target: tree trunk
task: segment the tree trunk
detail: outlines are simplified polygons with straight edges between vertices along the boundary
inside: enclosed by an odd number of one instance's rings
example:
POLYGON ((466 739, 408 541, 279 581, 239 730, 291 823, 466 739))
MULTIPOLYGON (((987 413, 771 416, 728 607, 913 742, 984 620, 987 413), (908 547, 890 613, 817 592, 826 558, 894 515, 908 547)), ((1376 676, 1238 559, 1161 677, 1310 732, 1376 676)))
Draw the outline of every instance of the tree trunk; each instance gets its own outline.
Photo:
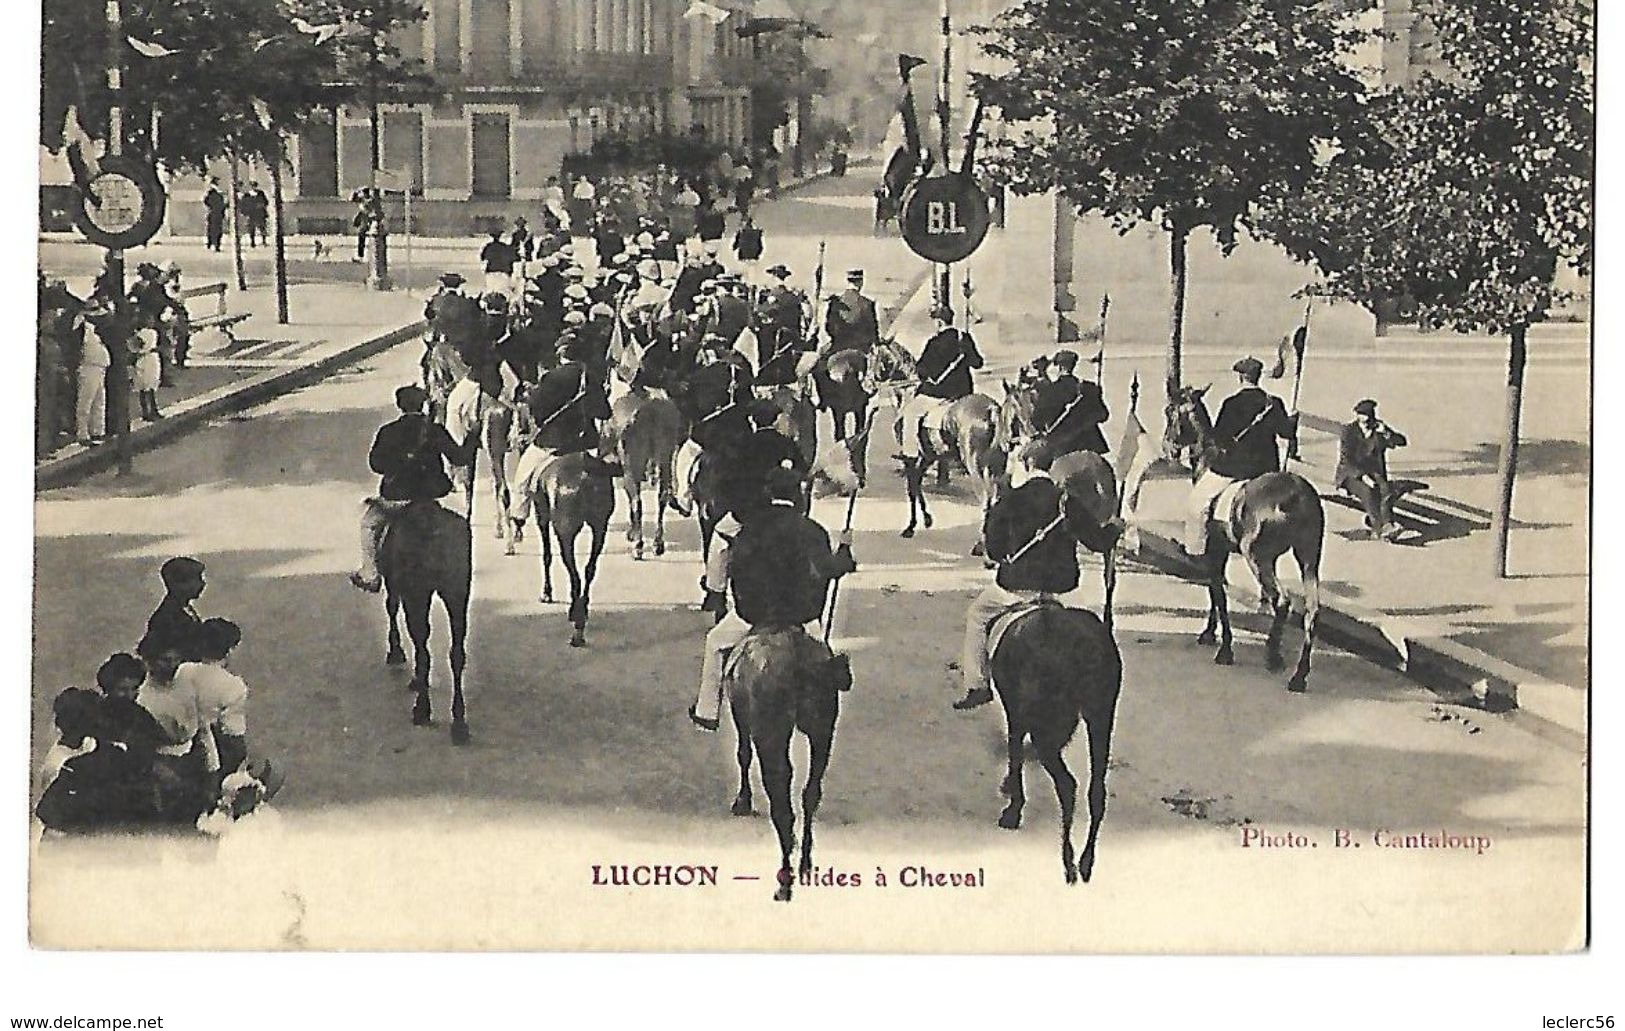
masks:
POLYGON ((238 291, 246 291, 246 279, 241 237, 241 215, 238 203, 240 188, 239 159, 233 154, 230 164, 230 182, 231 192, 229 213, 230 213, 235 275, 238 291))
POLYGON ((287 271, 285 244, 285 215, 282 170, 282 154, 278 153, 272 163, 271 172, 275 225, 274 234, 274 269, 277 304, 277 322, 285 326, 290 320, 289 313, 287 271))
POLYGON ((1166 383, 1167 394, 1171 398, 1177 393, 1182 384, 1182 353, 1184 314, 1187 285, 1187 247, 1189 230, 1177 225, 1172 230, 1170 236, 1171 303, 1170 312, 1170 329, 1166 383))
POLYGON ((1491 531, 1494 541, 1494 575, 1499 578, 1507 577, 1509 537, 1514 486, 1518 456, 1521 416, 1521 403, 1527 354, 1526 349, 1527 325, 1513 327, 1511 331, 1505 403, 1505 433, 1498 463, 1497 478, 1497 500, 1492 519, 1491 531))

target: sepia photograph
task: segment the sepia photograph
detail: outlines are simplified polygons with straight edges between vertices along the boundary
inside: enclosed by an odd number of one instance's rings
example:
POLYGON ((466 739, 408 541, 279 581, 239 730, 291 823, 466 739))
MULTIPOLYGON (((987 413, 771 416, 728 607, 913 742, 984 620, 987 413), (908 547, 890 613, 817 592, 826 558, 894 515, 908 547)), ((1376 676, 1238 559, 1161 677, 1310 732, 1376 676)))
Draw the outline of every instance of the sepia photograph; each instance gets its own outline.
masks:
POLYGON ((18 628, 29 626, 26 808, 26 952, 496 952, 1458 956, 1571 955, 1590 948, 1596 10, 1582 0, 46 0, 19 7, 22 61, 38 38, 37 204, 18 186, 14 280, 38 270, 32 424, 33 494, 18 499, 18 628))

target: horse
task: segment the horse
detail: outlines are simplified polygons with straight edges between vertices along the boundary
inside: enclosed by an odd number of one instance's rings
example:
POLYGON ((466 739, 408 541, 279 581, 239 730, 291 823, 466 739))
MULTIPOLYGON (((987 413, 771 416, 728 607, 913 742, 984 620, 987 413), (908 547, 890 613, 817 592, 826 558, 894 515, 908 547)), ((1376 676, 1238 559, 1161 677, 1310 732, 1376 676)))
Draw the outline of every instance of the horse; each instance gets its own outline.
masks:
MULTIPOLYGON (((892 338, 880 342, 870 355, 856 348, 839 351, 827 357, 819 384, 821 404, 831 412, 835 440, 839 442, 848 440, 848 416, 852 423, 851 437, 862 434, 872 420, 875 399, 883 390, 891 397, 894 407, 901 407, 902 395, 900 385, 915 381, 914 360, 892 338)), ((854 450, 853 455, 861 486, 867 480, 867 456, 863 450, 854 450)))
POLYGON ((817 411, 795 386, 759 387, 760 394, 777 407, 780 414, 780 421, 788 424, 789 436, 809 465, 817 458, 817 411))
MULTIPOLYGON (((1257 580, 1272 619, 1266 645, 1266 669, 1277 673, 1286 667, 1280 650, 1283 633, 1291 605, 1277 583, 1276 568, 1279 558, 1290 550, 1300 571, 1305 600, 1304 635, 1297 665, 1287 685, 1289 692, 1305 692, 1319 608, 1319 569, 1323 551, 1325 522, 1324 507, 1316 488, 1300 475, 1288 472, 1271 472, 1245 481, 1225 527, 1209 521, 1206 550, 1200 560, 1207 580, 1210 602, 1206 625, 1197 639, 1202 645, 1214 644, 1216 623, 1221 633, 1215 664, 1233 664, 1232 635, 1225 588, 1227 558, 1233 549, 1244 557, 1257 580)), ((1198 456, 1192 478, 1198 480, 1216 455, 1212 423, 1202 397, 1208 388, 1180 388, 1167 404, 1163 454, 1171 459, 1191 450, 1198 456)))
MULTIPOLYGON (((904 473, 909 503, 909 521, 900 536, 912 539, 920 522, 930 529, 933 521, 925 501, 923 483, 927 470, 934 464, 944 469, 948 458, 957 457, 972 477, 984 518, 995 498, 999 478, 1003 475, 1005 454, 995 445, 998 403, 985 394, 976 393, 950 403, 943 416, 940 448, 923 425, 918 431, 924 457, 904 460, 904 473)), ((982 546, 979 540, 972 554, 981 554, 982 546)))
POLYGON ((429 638, 431 599, 438 594, 447 614, 451 635, 450 662, 453 674, 452 741, 464 745, 469 741, 463 685, 472 565, 472 535, 467 518, 430 501, 411 504, 393 519, 380 547, 379 566, 384 583, 386 609, 389 621, 387 664, 400 666, 405 660, 397 618, 403 606, 415 654, 412 688, 416 696, 412 712, 413 725, 423 726, 431 723, 429 638))
POLYGON ((588 472, 585 456, 579 452, 557 458, 542 477, 541 489, 531 500, 541 541, 543 585, 540 597, 542 603, 552 603, 554 599, 551 570, 553 541, 546 530, 550 526, 557 541, 561 557, 570 581, 571 596, 568 617, 572 625, 571 647, 584 647, 591 587, 606 538, 608 524, 614 512, 614 489, 609 477, 588 472), (584 570, 578 568, 574 545, 584 527, 590 531, 590 551, 584 570))
MULTIPOLYGON (((1057 455, 1050 464, 1049 474, 1067 497, 1080 502, 1087 513, 1099 526, 1119 516, 1119 498, 1116 472, 1104 456, 1088 450, 1078 450, 1057 455)), ((1036 428, 1033 417, 1036 398, 1030 384, 1006 382, 1004 386, 1005 394, 998 413, 995 446, 1007 454, 1023 454, 1019 441, 1032 438, 1036 428)), ((1103 583, 1102 620, 1109 631, 1113 628, 1113 599, 1116 583, 1116 544, 1102 553, 1103 583)), ((1042 440, 1033 440, 1026 448, 1047 446, 1042 440)))
POLYGON ((736 816, 752 815, 750 768, 753 754, 760 758, 761 774, 782 856, 774 900, 790 902, 794 880, 789 859, 795 843, 790 743, 797 730, 808 739, 809 768, 802 796, 803 820, 799 872, 802 876, 812 872, 813 820, 821 800, 822 782, 829 763, 839 709, 838 686, 813 674, 827 662, 827 652, 800 628, 754 629, 737 648, 727 679, 729 702, 738 738, 737 753, 741 782, 730 811, 736 816))
POLYGON ((675 453, 684 436, 684 420, 678 408, 671 400, 640 387, 613 402, 611 418, 605 429, 605 447, 616 452, 625 471, 621 481, 629 507, 627 538, 634 545, 633 560, 643 560, 645 548, 643 522, 642 489, 652 481, 657 493, 654 553, 658 556, 665 554, 664 515, 673 494, 675 453))
POLYGON ((1014 617, 990 657, 990 673, 1006 715, 1008 772, 1000 789, 1009 799, 997 822, 1005 830, 1019 829, 1025 800, 1023 777, 1024 742, 1030 737, 1037 758, 1053 781, 1061 810, 1062 861, 1066 883, 1089 882, 1093 871, 1099 830, 1105 814, 1107 772, 1115 710, 1122 682, 1122 660, 1110 629, 1089 611, 1048 604, 1014 617), (1090 824, 1082 853, 1075 866, 1072 836, 1077 784, 1062 755, 1082 719, 1089 744, 1090 774, 1087 796, 1090 824))

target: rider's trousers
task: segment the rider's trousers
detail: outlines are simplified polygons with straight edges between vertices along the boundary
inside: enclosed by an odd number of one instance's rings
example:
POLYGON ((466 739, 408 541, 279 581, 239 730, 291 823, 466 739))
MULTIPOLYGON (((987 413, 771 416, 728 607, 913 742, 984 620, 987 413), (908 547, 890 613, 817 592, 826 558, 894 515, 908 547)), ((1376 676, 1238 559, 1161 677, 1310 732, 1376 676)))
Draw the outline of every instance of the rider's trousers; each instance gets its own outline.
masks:
POLYGON ((945 408, 952 403, 943 399, 916 394, 905 403, 898 416, 902 429, 901 452, 905 458, 918 460, 923 457, 922 436, 922 427, 931 415, 945 408))
POLYGON ((1215 501, 1224 490, 1236 481, 1230 478, 1208 470, 1193 485, 1183 531, 1183 545, 1186 553, 1197 556, 1206 553, 1207 537, 1207 527, 1215 501))
POLYGON ((411 502, 388 500, 374 497, 364 501, 360 527, 361 554, 360 575, 363 580, 372 581, 379 578, 378 555, 384 533, 392 517, 411 502))
POLYGON ((990 686, 988 639, 989 631, 999 615, 1016 605, 1049 597, 1044 591, 1010 591, 994 583, 985 588, 972 602, 966 614, 961 666, 962 682, 966 693, 990 686))
MULTIPOLYGON (((723 676, 729 653, 743 641, 752 627, 732 610, 707 633, 698 694, 695 700, 695 715, 702 719, 719 720, 724 687, 723 676)), ((816 638, 821 631, 817 620, 804 624, 804 629, 816 638)))
MULTIPOLYGON (((530 517, 536 495, 542 491, 546 475, 556 461, 564 455, 560 452, 531 443, 522 453, 516 466, 514 481, 511 488, 512 495, 510 517, 517 522, 523 522, 530 517)), ((545 526, 538 531, 545 532, 545 526)))

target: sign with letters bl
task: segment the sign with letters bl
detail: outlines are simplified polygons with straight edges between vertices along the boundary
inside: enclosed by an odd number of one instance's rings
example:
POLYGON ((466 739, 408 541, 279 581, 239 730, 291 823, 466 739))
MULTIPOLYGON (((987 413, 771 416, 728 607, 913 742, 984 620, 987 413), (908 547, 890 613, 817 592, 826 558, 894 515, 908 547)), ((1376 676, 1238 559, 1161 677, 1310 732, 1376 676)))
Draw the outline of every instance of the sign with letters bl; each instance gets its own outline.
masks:
POLYGON ((960 261, 972 254, 984 239, 991 223, 988 198, 970 179, 955 175, 920 180, 905 197, 902 218, 902 234, 910 249, 922 257, 934 262, 949 263, 960 261))

